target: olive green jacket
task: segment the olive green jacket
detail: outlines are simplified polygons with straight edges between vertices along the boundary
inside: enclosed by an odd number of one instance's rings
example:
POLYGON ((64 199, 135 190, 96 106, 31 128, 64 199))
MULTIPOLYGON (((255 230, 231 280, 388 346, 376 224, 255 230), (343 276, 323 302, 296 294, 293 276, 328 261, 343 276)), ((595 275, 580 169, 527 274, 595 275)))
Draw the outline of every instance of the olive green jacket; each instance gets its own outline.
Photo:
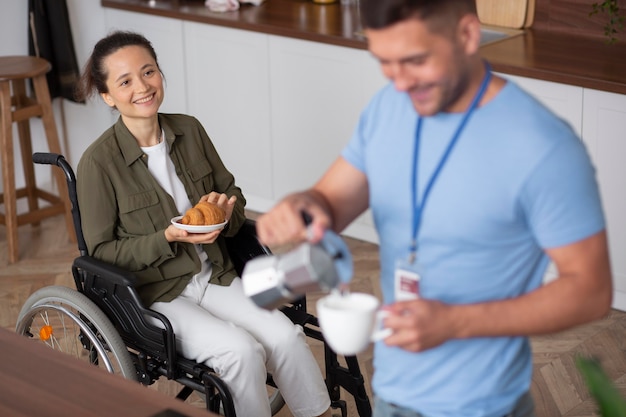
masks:
MULTIPOLYGON (((154 301, 170 301, 182 292, 192 276, 200 271, 200 260, 192 244, 178 242, 168 243, 163 232, 170 224, 170 219, 179 215, 172 197, 163 190, 148 170, 146 156, 120 117, 115 125, 105 131, 83 154, 77 169, 77 190, 83 231, 89 252, 94 257, 134 272, 138 278, 137 289, 144 304, 149 307, 154 301)), ((235 235, 245 220, 244 208, 245 200, 232 175, 224 166, 213 144, 199 121, 189 115, 159 114, 159 122, 169 146, 171 160, 193 206, 202 196, 213 191, 237 196, 237 201, 227 227, 213 244, 202 245, 212 265, 211 283, 228 286, 237 274, 227 253, 223 236, 235 235)))

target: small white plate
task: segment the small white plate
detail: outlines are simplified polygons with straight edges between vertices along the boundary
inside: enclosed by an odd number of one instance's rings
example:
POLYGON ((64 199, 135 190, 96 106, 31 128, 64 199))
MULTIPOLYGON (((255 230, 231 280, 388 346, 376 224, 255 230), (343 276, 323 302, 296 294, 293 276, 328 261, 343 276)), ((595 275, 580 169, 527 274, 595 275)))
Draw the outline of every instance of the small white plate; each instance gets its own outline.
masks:
POLYGON ((229 222, 227 221, 219 224, 211 225, 186 225, 179 222, 183 216, 177 216, 171 219, 171 223, 176 227, 180 229, 188 231, 190 233, 208 233, 213 231, 222 229, 229 222))

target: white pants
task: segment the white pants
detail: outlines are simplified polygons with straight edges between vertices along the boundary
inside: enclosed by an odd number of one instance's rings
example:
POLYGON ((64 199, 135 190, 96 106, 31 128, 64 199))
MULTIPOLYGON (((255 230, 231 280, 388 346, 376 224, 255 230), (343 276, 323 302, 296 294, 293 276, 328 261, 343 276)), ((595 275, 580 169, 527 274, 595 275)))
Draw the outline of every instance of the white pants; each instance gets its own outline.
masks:
POLYGON ((267 371, 271 373, 286 403, 295 417, 308 417, 320 415, 330 406, 330 399, 319 367, 308 345, 302 327, 294 325, 281 311, 267 311, 256 306, 243 292, 241 280, 237 277, 229 287, 208 284, 209 275, 203 271, 192 279, 180 296, 170 302, 156 302, 150 308, 165 315, 170 321, 176 335, 177 350, 185 357, 203 363, 214 369, 228 386, 233 397, 236 414, 241 417, 271 417, 266 384, 267 371))

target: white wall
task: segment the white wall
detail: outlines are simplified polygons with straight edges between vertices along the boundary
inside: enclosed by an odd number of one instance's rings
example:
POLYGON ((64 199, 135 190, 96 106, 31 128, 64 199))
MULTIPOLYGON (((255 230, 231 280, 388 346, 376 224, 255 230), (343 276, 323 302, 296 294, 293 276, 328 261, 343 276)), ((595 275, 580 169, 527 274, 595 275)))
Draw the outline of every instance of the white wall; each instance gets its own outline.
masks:
MULTIPOLYGON (((98 98, 84 105, 57 98, 53 104, 59 134, 63 151, 74 169, 80 156, 89 144, 110 125, 113 118, 111 111, 98 98), (67 135, 63 134, 66 126, 67 135), (64 112, 65 125, 62 117, 64 112)), ((100 4, 100 0, 67 0, 79 68, 82 68, 96 41, 106 34, 103 9, 100 4)), ((0 52, 0 56, 15 55, 28 55, 28 2, 24 0, 0 0, 0 52)), ((33 151, 48 151, 41 122, 37 119, 31 119, 33 151)), ((51 188, 51 168, 37 166, 36 171, 37 181, 44 188, 51 188)), ((14 126, 14 146, 16 153, 16 180, 18 188, 24 185, 17 139, 17 132, 14 126)))

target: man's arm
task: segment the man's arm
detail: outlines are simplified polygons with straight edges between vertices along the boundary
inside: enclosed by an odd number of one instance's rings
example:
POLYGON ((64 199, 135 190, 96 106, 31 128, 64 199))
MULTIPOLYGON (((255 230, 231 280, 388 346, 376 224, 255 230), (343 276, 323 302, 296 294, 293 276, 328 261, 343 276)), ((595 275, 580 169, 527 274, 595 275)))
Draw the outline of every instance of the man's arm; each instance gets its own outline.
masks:
POLYGON ((531 292, 513 299, 466 305, 448 305, 436 301, 420 300, 393 304, 389 309, 394 313, 386 321, 386 325, 394 329, 396 333, 385 340, 387 344, 400 346, 410 351, 420 351, 434 347, 450 339, 458 338, 533 335, 556 332, 603 317, 610 310, 612 298, 612 279, 605 230, 578 242, 546 251, 555 264, 559 272, 559 278, 531 292))
POLYGON ((308 239, 314 242, 319 240, 326 229, 331 228, 338 232, 342 230, 368 207, 369 194, 366 176, 340 156, 322 177, 311 189, 289 195, 282 200, 267 213, 259 217, 257 221, 257 232, 261 242, 271 247, 300 242, 308 239), (312 217, 311 232, 307 231, 302 219, 302 212, 306 212, 312 217))

